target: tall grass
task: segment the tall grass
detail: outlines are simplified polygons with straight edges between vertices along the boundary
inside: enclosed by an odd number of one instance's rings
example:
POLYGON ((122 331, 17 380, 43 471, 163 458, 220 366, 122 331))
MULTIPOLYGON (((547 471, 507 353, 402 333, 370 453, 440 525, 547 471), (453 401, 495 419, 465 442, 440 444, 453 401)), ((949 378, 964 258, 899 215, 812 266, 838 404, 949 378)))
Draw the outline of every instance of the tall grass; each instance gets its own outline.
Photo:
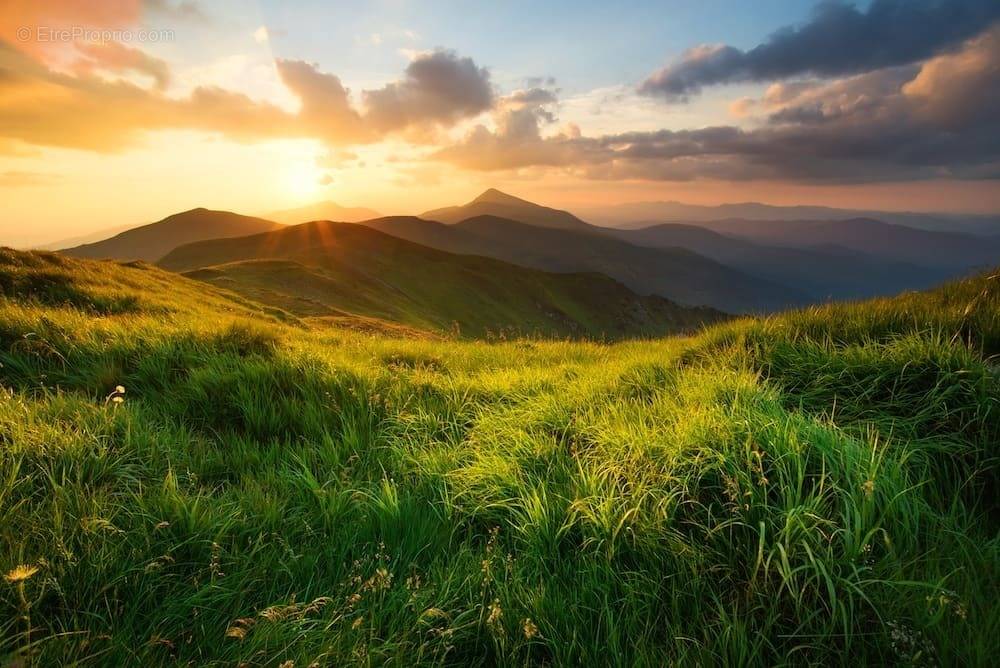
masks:
POLYGON ((263 314, 233 296, 153 269, 6 252, 0 258, 0 383, 0 574, 0 658, 44 665, 84 664, 555 665, 993 664, 997 655, 1000 621, 995 595, 1000 555, 996 499, 1000 382, 992 357, 1000 340, 997 280, 985 276, 931 293, 725 324, 692 338, 614 344, 530 341, 486 343, 405 339, 306 328, 279 313, 263 314))

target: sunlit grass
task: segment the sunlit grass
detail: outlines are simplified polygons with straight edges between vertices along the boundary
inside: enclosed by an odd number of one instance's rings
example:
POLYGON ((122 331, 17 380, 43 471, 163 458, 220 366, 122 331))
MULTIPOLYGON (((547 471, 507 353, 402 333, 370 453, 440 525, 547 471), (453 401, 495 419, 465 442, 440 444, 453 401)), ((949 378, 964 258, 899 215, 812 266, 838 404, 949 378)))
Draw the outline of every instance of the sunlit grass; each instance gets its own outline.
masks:
POLYGON ((1000 379, 990 355, 1000 352, 1000 285, 985 276, 932 293, 728 323, 695 337, 613 344, 531 341, 484 343, 383 337, 330 329, 315 331, 276 311, 267 316, 236 297, 149 267, 86 263, 5 251, 0 264, 0 574, 0 657, 48 664, 309 664, 700 665, 891 663, 988 665, 995 660, 1000 628, 995 592, 1000 562, 996 493, 1000 379))

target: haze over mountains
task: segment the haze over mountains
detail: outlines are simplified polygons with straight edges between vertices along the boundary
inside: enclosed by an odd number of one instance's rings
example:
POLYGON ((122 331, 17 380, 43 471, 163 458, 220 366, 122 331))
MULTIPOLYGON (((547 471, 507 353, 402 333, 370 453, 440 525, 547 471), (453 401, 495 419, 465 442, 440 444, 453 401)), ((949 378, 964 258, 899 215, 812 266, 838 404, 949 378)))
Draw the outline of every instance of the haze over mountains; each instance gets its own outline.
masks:
POLYGON ((523 199, 515 197, 492 188, 485 191, 465 205, 448 207, 427 211, 419 216, 424 219, 437 221, 448 224, 454 224, 475 217, 485 215, 510 219, 531 225, 550 228, 577 231, 594 231, 593 227, 569 212, 539 205, 523 199))
POLYGON ((285 224, 296 224, 318 220, 331 220, 341 222, 355 222, 380 217, 380 213, 372 209, 361 207, 346 207, 328 200, 300 207, 275 211, 261 217, 285 224))
POLYGON ((614 227, 636 228, 664 222, 685 222, 692 223, 730 219, 789 221, 818 220, 823 221, 869 218, 919 229, 956 232, 986 236, 1000 235, 1000 215, 901 212, 836 208, 821 206, 777 206, 753 202, 735 203, 712 206, 694 205, 673 201, 629 202, 628 203, 580 208, 577 212, 593 223, 614 227))
MULTIPOLYGON (((924 288, 995 262, 1000 255, 1000 238, 922 229, 866 218, 833 220, 724 218, 704 220, 708 207, 691 207, 695 221, 609 228, 591 224, 576 215, 490 189, 465 204, 428 211, 419 216, 379 216, 371 209, 342 207, 331 201, 273 213, 274 220, 198 208, 62 252, 79 257, 150 261, 236 291, 255 300, 310 318, 370 317, 443 331, 454 323, 475 334, 521 325, 520 331, 609 336, 646 335, 688 328, 718 315, 713 311, 684 308, 705 306, 730 313, 769 312, 828 300, 862 298, 924 288), (298 224, 313 218, 336 222, 298 224)), ((711 209, 718 212, 772 213, 780 207, 729 205, 711 209)), ((794 207, 803 216, 835 211, 818 207, 794 207)))

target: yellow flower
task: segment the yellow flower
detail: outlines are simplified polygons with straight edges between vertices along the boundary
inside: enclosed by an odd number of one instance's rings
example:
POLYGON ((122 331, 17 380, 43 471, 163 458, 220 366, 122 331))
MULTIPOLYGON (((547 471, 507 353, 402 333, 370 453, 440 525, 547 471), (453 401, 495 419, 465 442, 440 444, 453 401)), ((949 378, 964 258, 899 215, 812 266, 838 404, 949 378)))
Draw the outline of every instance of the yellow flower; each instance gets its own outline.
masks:
POLYGON ((124 394, 125 390, 124 386, 120 385, 116 385, 115 392, 120 394, 124 394))
POLYGON ((29 579, 39 571, 38 566, 25 565, 23 564, 16 567, 10 571, 4 576, 7 582, 12 583, 22 582, 29 579))
POLYGON ((523 622, 523 628, 524 634, 526 639, 531 639, 536 637, 540 634, 537 626, 530 618, 526 618, 523 622))

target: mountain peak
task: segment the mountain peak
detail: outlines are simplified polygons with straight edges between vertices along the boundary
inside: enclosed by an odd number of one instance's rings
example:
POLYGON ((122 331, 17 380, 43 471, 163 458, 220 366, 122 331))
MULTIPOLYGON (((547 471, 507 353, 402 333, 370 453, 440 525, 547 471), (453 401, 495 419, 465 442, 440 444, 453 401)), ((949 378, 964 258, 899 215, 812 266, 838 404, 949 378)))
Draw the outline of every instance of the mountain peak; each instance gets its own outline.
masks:
POLYGON ((489 188, 474 199, 470 204, 481 203, 516 204, 534 204, 528 201, 508 194, 493 188, 489 188))

